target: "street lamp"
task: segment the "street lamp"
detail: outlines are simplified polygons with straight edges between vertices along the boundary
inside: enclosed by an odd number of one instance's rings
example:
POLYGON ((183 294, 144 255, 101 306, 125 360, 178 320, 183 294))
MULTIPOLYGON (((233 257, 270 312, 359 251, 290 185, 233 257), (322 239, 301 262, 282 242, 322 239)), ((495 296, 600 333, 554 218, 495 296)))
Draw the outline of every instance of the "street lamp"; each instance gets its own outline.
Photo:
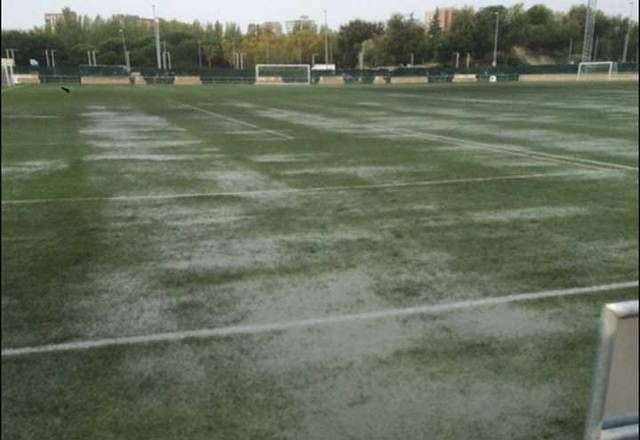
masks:
POLYGON ((328 49, 328 34, 327 15, 327 11, 325 8, 324 13, 324 21, 325 27, 324 31, 325 59, 325 68, 327 68, 329 62, 328 49))
POLYGON ((625 36, 623 52, 622 58, 622 62, 625 63, 627 62, 627 55, 630 35, 632 24, 631 26, 632 21, 632 17, 634 8, 633 9, 634 4, 633 0, 629 3, 631 7, 628 22, 627 32, 625 36))
POLYGON ((497 55, 498 35, 499 17, 499 13, 496 11, 494 13, 496 17, 495 31, 494 38, 494 44, 493 59, 492 66, 495 67, 497 66, 497 55))
POLYGON ((162 61, 161 56, 160 41, 159 22, 156 16, 156 12, 155 5, 152 5, 153 12, 154 28, 154 34, 156 53, 157 62, 157 66, 158 70, 162 69, 162 61))
POLYGON ((119 31, 122 41, 123 47, 124 59, 127 71, 130 71, 130 67, 129 54, 126 45, 125 37, 123 29, 119 29, 119 31))

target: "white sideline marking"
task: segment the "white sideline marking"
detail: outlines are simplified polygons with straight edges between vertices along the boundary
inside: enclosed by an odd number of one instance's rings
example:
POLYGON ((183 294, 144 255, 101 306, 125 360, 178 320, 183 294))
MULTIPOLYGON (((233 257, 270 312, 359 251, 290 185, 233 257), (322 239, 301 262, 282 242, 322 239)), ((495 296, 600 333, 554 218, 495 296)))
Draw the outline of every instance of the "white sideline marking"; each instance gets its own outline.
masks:
POLYGON ((513 148, 479 142, 448 136, 414 131, 402 129, 400 130, 396 129, 395 131, 401 134, 424 138, 430 140, 442 141, 454 144, 464 145, 469 147, 487 150, 500 153, 504 153, 518 156, 522 156, 538 158, 542 160, 553 161, 559 163, 567 163, 593 169, 618 169, 634 171, 638 171, 638 168, 621 164, 574 157, 541 152, 533 151, 527 149, 513 148))
POLYGON ((450 312, 456 310, 532 300, 580 295, 638 287, 638 281, 629 281, 616 283, 593 286, 553 290, 533 293, 514 294, 510 295, 449 303, 390 309, 370 312, 328 316, 313 318, 261 324, 245 325, 161 333, 126 337, 119 337, 17 348, 2 349, 2 357, 7 357, 39 353, 63 352, 113 346, 143 344, 154 342, 175 341, 191 338, 205 338, 222 337, 236 335, 250 335, 271 332, 330 325, 358 321, 397 317, 406 317, 416 315, 429 315, 450 312))
POLYGON ((424 186, 484 182, 518 180, 555 177, 564 177, 597 174, 602 171, 571 172, 546 173, 537 173, 518 175, 496 176, 469 178, 464 178, 424 181, 393 183, 370 184, 343 186, 328 186, 324 187, 257 190, 226 192, 193 193, 125 196, 83 197, 73 198, 21 199, 2 201, 2 206, 43 204, 52 203, 92 202, 101 201, 124 201, 147 200, 157 200, 218 197, 275 194, 290 194, 359 190, 369 190, 418 186, 424 186))
POLYGON ((222 119, 239 124, 247 126, 265 133, 269 133, 288 140, 294 140, 295 138, 291 136, 274 130, 262 128, 258 126, 242 120, 237 119, 224 115, 204 109, 188 104, 180 102, 179 104, 185 107, 222 119))

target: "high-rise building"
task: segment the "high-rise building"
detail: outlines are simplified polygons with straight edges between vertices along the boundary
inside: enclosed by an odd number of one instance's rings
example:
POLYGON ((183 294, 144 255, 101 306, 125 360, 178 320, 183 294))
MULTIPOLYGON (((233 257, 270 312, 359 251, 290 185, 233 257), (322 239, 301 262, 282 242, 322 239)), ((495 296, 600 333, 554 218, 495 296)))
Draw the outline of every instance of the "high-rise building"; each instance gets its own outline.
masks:
POLYGON ((449 30, 454 16, 460 9, 448 7, 446 8, 439 8, 435 11, 426 12, 424 18, 424 22, 427 28, 430 26, 433 19, 437 10, 438 18, 438 22, 441 30, 445 31, 449 30))
POLYGON ((316 25, 315 21, 311 20, 309 16, 303 15, 298 18, 293 20, 289 20, 285 22, 285 26, 287 33, 291 33, 298 29, 305 28, 310 28, 315 29, 316 25))
POLYGON ((279 22, 271 21, 269 22, 265 22, 261 24, 252 23, 248 25, 247 30, 248 34, 258 33, 259 31, 263 32, 267 32, 271 33, 275 35, 282 35, 282 24, 279 22))
POLYGON ((60 13, 45 13, 44 16, 45 26, 55 27, 56 22, 62 19, 64 14, 60 13))
POLYGON ((269 21, 271 22, 264 22, 262 25, 263 28, 273 33, 274 34, 278 35, 282 34, 282 24, 279 22, 273 21, 269 21))
POLYGON ((152 28, 154 24, 154 20, 151 18, 146 18, 135 15, 121 14, 116 14, 112 16, 113 20, 117 22, 118 24, 123 25, 128 22, 130 23, 134 23, 138 25, 147 27, 152 28))

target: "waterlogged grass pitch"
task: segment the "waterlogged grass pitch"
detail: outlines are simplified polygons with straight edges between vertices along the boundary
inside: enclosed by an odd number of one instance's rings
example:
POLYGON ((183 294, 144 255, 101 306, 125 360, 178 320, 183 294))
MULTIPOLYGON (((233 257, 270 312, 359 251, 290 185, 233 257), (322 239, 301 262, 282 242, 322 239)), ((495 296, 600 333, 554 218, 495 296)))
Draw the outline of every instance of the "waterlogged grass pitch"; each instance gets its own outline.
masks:
POLYGON ((70 95, 48 86, 7 90, 2 97, 2 435, 14 439, 154 438, 403 439, 489 439, 581 438, 588 402, 599 314, 602 303, 639 297, 637 287, 541 300, 471 308, 439 314, 364 319, 218 337, 145 342, 36 354, 8 355, 10 349, 237 326, 255 326, 526 293, 629 282, 638 280, 638 88, 632 83, 581 83, 554 85, 448 85, 428 87, 76 87, 70 95))

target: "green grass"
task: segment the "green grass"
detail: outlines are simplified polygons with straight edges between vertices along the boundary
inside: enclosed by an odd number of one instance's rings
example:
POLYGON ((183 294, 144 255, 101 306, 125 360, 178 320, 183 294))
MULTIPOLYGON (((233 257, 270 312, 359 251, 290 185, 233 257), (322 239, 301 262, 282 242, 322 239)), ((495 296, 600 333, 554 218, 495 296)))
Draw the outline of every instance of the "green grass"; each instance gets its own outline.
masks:
MULTIPOLYGON (((206 86, 202 87, 76 87, 68 96, 55 87, 26 87, 2 93, 2 348, 291 320, 635 280, 638 274, 638 88, 630 83, 313 87, 206 86)), ((165 438, 453 439, 473 437, 485 439, 582 438, 601 304, 638 297, 638 288, 600 294, 476 309, 429 318, 389 319, 253 335, 136 345, 2 358, 2 435, 12 439, 165 438)))

